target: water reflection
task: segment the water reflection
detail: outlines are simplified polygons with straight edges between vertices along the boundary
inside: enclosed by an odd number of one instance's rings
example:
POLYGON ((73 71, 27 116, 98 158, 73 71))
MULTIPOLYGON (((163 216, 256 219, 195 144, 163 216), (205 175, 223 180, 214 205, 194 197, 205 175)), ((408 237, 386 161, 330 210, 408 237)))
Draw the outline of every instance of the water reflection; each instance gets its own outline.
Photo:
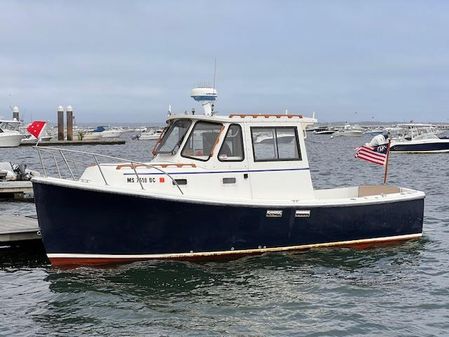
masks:
POLYGON ((307 285, 310 280, 316 277, 322 277, 324 271, 331 271, 335 277, 354 275, 382 276, 388 274, 393 274, 397 276, 408 273, 406 269, 420 267, 422 252, 425 248, 427 240, 420 240, 389 247, 366 249, 368 250, 336 249, 313 250, 301 253, 273 254, 255 257, 248 257, 233 261, 200 263, 157 261, 146 261, 110 267, 98 268, 82 267, 68 270, 53 268, 49 268, 46 280, 49 284, 52 291, 62 293, 74 293, 86 291, 97 291, 101 293, 114 293, 118 295, 125 293, 138 296, 148 296, 152 298, 165 298, 169 296, 189 296, 202 289, 226 287, 242 287, 263 286, 263 282, 267 275, 279 280, 294 281, 298 284, 307 285), (302 283, 301 279, 308 281, 302 283))
MULTIPOLYGON (((84 333, 95 332, 94 326, 101 324, 104 331, 117 332, 117 323, 123 331, 161 333, 171 331, 170 335, 183 335, 187 331, 194 331, 201 335, 219 335, 222 331, 242 332, 257 335, 265 323, 285 324, 287 330, 303 327, 318 329, 319 322, 338 309, 344 317, 346 311, 366 310, 365 305, 372 305, 374 298, 383 298, 380 302, 391 301, 384 292, 395 292, 404 288, 423 263, 422 254, 425 249, 426 239, 386 248, 379 248, 360 251, 347 249, 332 249, 292 254, 273 254, 257 257, 249 257, 233 261, 213 263, 164 262, 146 261, 106 268, 81 268, 70 270, 48 268, 45 280, 51 293, 45 313, 36 316, 35 320, 45 329, 61 331, 76 326, 84 333), (137 328, 131 329, 131 324, 138 324, 137 328), (293 322, 288 319, 295 318, 293 322)), ((374 323, 373 329, 380 328, 374 323)), ((275 334, 276 329, 270 331, 275 334)))

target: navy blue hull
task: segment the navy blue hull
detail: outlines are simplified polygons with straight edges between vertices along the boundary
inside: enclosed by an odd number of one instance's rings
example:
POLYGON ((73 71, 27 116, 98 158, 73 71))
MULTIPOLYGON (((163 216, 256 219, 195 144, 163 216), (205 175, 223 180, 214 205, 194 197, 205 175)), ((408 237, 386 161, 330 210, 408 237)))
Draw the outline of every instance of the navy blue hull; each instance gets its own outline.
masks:
POLYGON ((43 241, 47 254, 106 254, 110 255, 149 254, 177 254, 203 252, 225 252, 250 250, 275 247, 288 247, 315 244, 400 236, 422 233, 424 199, 361 206, 294 208, 227 206, 166 200, 77 189, 41 183, 33 183, 36 206, 43 241), (282 217, 267 217, 267 210, 282 210, 282 217), (295 217, 297 210, 310 210, 310 217, 295 217))
POLYGON ((413 152, 426 152, 445 151, 449 151, 449 142, 434 142, 434 143, 412 144, 399 144, 391 146, 390 150, 392 151, 413 152))

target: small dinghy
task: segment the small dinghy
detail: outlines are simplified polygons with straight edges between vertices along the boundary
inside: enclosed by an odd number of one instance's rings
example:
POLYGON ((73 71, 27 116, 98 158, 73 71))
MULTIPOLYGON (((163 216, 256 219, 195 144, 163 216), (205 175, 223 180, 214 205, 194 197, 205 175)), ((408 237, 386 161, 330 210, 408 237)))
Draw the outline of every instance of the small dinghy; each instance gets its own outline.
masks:
MULTIPOLYGON (((305 143, 306 127, 315 123, 316 119, 295 115, 240 115, 218 116, 205 108, 205 115, 169 115, 167 128, 154 150, 155 157, 151 162, 141 163, 123 160, 117 163, 100 164, 101 154, 81 153, 84 157, 91 156, 96 164, 87 168, 79 178, 37 177, 32 179, 39 224, 47 255, 52 264, 57 266, 102 264, 152 259, 199 260, 231 259, 243 256, 277 252, 287 252, 326 247, 363 247, 418 238, 422 236, 424 201, 425 193, 408 188, 387 185, 361 186, 317 190, 313 188, 305 143)), ((80 151, 41 148, 42 151, 80 151)))
POLYGON ((17 164, 9 162, 0 162, 0 181, 28 181, 35 177, 40 176, 39 172, 32 170, 27 169, 27 165, 23 164, 17 164))

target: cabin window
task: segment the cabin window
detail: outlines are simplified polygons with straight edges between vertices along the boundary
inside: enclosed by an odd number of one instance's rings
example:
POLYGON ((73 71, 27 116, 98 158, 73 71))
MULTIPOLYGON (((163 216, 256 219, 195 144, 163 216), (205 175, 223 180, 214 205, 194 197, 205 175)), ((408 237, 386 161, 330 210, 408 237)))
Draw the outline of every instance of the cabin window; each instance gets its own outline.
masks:
POLYGON ((191 120, 181 119, 177 120, 171 125, 161 141, 161 142, 156 151, 156 153, 169 153, 174 154, 179 148, 182 143, 185 136, 191 124, 191 120))
POLYGON ((297 128, 293 127, 251 127, 251 132, 253 145, 254 159, 256 161, 280 161, 301 160, 301 153, 299 147, 297 128))
POLYGON ((217 143, 218 137, 223 127, 222 124, 220 124, 200 121, 195 124, 183 149, 181 154, 182 156, 199 160, 206 161, 212 156, 213 149, 217 143))
POLYGON ((243 142, 242 130, 240 125, 235 124, 231 124, 229 127, 219 153, 218 158, 221 161, 244 161, 243 142))

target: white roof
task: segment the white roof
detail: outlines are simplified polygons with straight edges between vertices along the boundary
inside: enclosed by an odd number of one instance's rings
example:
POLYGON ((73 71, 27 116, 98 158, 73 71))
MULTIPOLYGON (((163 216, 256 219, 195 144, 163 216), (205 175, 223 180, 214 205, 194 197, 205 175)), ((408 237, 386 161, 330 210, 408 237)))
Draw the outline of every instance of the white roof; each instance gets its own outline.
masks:
POLYGON ((269 124, 286 123, 296 124, 300 123, 305 125, 310 125, 316 123, 317 121, 315 118, 305 117, 301 115, 295 115, 287 114, 289 115, 275 114, 232 114, 228 116, 218 116, 220 115, 207 116, 199 114, 197 115, 188 114, 188 115, 183 114, 177 115, 171 114, 167 120, 182 119, 198 120, 211 121, 225 123, 265 123, 269 124))

